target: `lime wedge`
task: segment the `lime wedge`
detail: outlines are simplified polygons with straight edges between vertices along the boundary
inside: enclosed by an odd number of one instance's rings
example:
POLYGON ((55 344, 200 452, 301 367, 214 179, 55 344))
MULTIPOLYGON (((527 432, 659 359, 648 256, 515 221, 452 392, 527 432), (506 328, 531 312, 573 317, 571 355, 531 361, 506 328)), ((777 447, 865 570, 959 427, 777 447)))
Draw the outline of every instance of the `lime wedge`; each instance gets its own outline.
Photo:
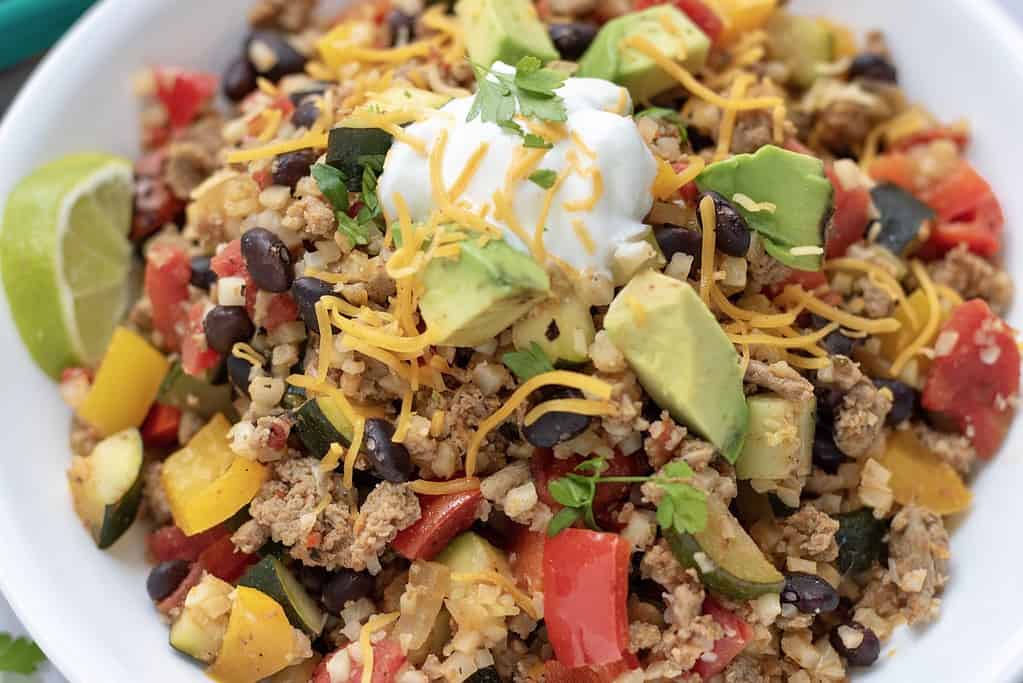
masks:
POLYGON ((0 240, 0 269, 10 308, 22 339, 36 363, 55 379, 63 368, 73 365, 93 365, 99 362, 115 327, 125 312, 128 296, 127 282, 132 262, 132 246, 127 237, 131 226, 133 189, 131 162, 106 154, 91 153, 67 156, 41 167, 20 181, 8 197, 0 240))

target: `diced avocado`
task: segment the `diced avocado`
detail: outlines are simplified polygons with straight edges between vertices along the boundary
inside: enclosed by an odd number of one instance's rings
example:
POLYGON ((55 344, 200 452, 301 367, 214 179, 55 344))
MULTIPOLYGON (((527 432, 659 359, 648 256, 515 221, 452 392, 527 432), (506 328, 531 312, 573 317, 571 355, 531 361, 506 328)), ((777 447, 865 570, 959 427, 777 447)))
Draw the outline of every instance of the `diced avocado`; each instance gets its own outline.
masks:
POLYGON ((502 240, 492 240, 482 247, 473 239, 461 241, 458 259, 435 258, 430 261, 423 275, 424 293, 420 301, 420 311, 437 344, 468 347, 476 346, 490 340, 521 317, 538 301, 546 297, 550 291, 549 275, 527 254, 518 251, 502 240))
POLYGON ((610 21, 603 26, 589 48, 580 60, 576 76, 599 78, 612 81, 627 88, 634 101, 642 101, 677 86, 677 81, 645 54, 622 45, 623 41, 631 36, 640 36, 648 40, 662 52, 689 70, 698 70, 704 66, 710 46, 710 39, 681 11, 672 5, 663 3, 642 11, 629 13, 610 21))
POLYGON ((232 585, 209 574, 205 574, 200 582, 189 591, 182 611, 172 625, 170 631, 170 643, 173 648, 202 662, 210 663, 214 661, 219 653, 229 620, 231 605, 230 595, 234 589, 232 585))
POLYGON ((691 286, 650 270, 635 277, 616 297, 605 316, 604 325, 613 342, 622 352, 646 390, 661 408, 711 442, 730 462, 734 462, 741 452, 748 425, 748 412, 737 353, 714 317, 691 286))
POLYGON ((459 0, 455 6, 455 11, 463 26, 467 49, 470 60, 487 68, 498 60, 514 66, 524 56, 535 56, 543 62, 559 59, 559 55, 550 38, 546 28, 539 18, 531 0, 459 0))
POLYGON ((588 357, 588 349, 595 336, 595 329, 589 307, 572 296, 567 296, 557 299, 551 299, 535 307, 523 318, 514 324, 512 331, 514 346, 520 350, 529 348, 533 342, 538 344, 552 362, 575 364, 585 362, 588 357))
POLYGON ((756 395, 747 400, 749 411, 749 430, 741 455, 735 464, 737 478, 742 479, 766 479, 779 480, 794 476, 806 476, 810 474, 815 423, 815 400, 791 401, 772 395, 756 395))
POLYGON ((823 161, 815 158, 769 145, 752 154, 742 154, 710 165, 695 180, 700 191, 715 191, 731 201, 735 195, 742 194, 759 203, 769 203, 775 206, 774 210, 750 211, 740 204, 735 205, 751 227, 759 234, 768 253, 786 265, 803 271, 819 271, 823 261, 824 232, 833 212, 833 186, 825 174, 823 161), (807 253, 792 254, 792 248, 809 248, 807 253))
POLYGON ((807 88, 811 86, 818 76, 818 66, 833 62, 835 37, 830 27, 825 21, 816 18, 794 15, 784 12, 777 12, 766 25, 768 37, 767 47, 770 58, 788 65, 791 82, 800 87, 807 88))
POLYGON ((486 571, 494 571, 511 577, 509 565, 504 553, 477 534, 471 531, 463 533, 452 540, 444 550, 434 560, 444 565, 453 573, 474 573, 486 571))

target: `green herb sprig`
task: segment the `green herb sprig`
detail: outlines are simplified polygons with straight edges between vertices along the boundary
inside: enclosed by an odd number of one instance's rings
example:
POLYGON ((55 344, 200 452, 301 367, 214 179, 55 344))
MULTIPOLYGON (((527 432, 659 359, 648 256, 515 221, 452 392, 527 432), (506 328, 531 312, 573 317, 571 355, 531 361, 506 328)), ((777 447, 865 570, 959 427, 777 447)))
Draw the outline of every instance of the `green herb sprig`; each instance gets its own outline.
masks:
POLYGON ((562 122, 567 120, 567 113, 563 99, 555 91, 565 83, 565 75, 551 69, 542 68, 542 62, 534 56, 526 56, 519 60, 514 74, 500 73, 478 64, 472 64, 477 80, 477 92, 466 118, 467 122, 479 118, 484 122, 493 122, 505 129, 522 136, 526 147, 550 148, 551 144, 535 134, 525 132, 514 119, 516 115, 548 121, 562 122))
POLYGON ((15 638, 7 633, 0 633, 0 672, 7 672, 28 675, 34 673, 46 658, 40 648, 32 641, 26 638, 15 638))
POLYGON ((537 375, 553 371, 554 365, 537 342, 532 342, 527 348, 520 350, 503 354, 502 361, 516 376, 522 383, 537 375))
POLYGON ((344 172, 332 166, 318 163, 312 167, 311 174, 316 181, 320 190, 332 205, 338 224, 338 230, 347 236, 354 245, 365 245, 369 243, 370 228, 376 225, 376 220, 381 214, 377 190, 378 178, 383 169, 384 155, 365 155, 358 158, 358 163, 362 166, 361 189, 361 199, 362 205, 354 218, 349 215, 348 178, 344 172))

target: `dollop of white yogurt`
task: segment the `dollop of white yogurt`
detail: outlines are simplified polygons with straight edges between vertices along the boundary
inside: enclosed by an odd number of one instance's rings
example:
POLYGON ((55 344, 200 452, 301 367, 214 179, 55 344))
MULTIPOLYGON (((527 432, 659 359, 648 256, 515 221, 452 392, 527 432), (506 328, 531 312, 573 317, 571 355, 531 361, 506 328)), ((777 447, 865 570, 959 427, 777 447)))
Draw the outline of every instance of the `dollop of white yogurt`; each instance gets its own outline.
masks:
MULTIPOLYGON (((651 187, 658 167, 630 115, 632 103, 626 90, 603 79, 570 78, 556 91, 564 100, 567 116, 564 135, 542 157, 535 169, 548 169, 564 176, 551 199, 544 226, 544 250, 578 270, 610 274, 613 255, 620 247, 641 238, 648 228, 642 221, 652 207, 651 187), (598 200, 590 208, 585 206, 595 193, 595 183, 602 185, 598 200)), ((426 221, 437 207, 431 185, 429 157, 443 129, 448 135, 441 166, 445 190, 452 187, 482 143, 489 145, 468 185, 457 198, 464 206, 501 228, 508 243, 524 252, 530 249, 503 221, 495 217, 494 191, 508 189, 513 214, 525 233, 533 236, 549 191, 526 179, 505 188, 505 179, 511 165, 524 154, 522 137, 491 122, 465 121, 474 97, 453 99, 436 113, 405 128, 408 134, 425 142, 427 155, 398 140, 388 152, 378 184, 378 194, 388 223, 397 219, 396 193, 401 195, 414 222, 426 221)), ((497 63, 492 69, 511 73, 513 68, 497 63)))

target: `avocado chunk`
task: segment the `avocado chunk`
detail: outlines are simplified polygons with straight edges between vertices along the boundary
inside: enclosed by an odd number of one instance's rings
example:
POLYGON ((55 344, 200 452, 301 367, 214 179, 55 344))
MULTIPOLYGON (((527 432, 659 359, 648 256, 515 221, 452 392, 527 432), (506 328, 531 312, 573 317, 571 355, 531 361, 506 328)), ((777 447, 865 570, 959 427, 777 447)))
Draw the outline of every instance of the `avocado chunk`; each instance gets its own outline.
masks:
POLYGON ((833 212, 833 186, 825 174, 823 161, 813 157, 791 152, 769 144, 752 154, 742 154, 710 165, 695 180, 700 191, 716 191, 730 201, 739 193, 759 203, 769 203, 775 205, 775 210, 750 211, 740 204, 735 205, 751 228, 759 234, 768 254, 792 268, 807 271, 819 271, 823 261, 824 232, 833 212), (792 253, 792 248, 806 248, 820 253, 792 253))
POLYGON ((455 13, 463 24, 467 50, 472 62, 488 67, 498 60, 513 65, 526 56, 535 56, 543 62, 559 59, 559 55, 530 0, 459 0, 455 6, 455 13))
POLYGON ((430 261, 423 274, 424 293, 420 301, 420 311, 437 344, 468 347, 479 345, 491 339, 524 315, 528 309, 550 293, 550 282, 547 274, 529 255, 516 250, 503 240, 493 240, 481 247, 474 238, 461 241, 458 259, 435 258, 430 261))
POLYGON ((554 363, 577 364, 587 361, 588 350, 595 337, 595 329, 589 307, 572 296, 566 296, 559 299, 551 299, 533 308, 526 316, 515 323, 512 329, 513 343, 517 350, 529 348, 534 341, 554 363))
POLYGON ((819 76, 818 67, 834 60, 834 34, 826 22, 818 18, 794 15, 784 12, 777 12, 766 26, 768 37, 767 45, 769 57, 786 65, 789 70, 789 81, 802 88, 809 88, 819 76))
POLYGON ((691 428, 713 444, 733 464, 741 452, 748 425, 748 412, 737 353, 714 317, 691 286, 662 274, 647 270, 633 279, 614 299, 605 317, 604 325, 613 342, 622 352, 643 386, 660 407, 669 411, 673 418, 691 428))
POLYGON ((503 552, 474 532, 469 531, 461 534, 451 541, 445 549, 435 558, 435 562, 445 565, 452 573, 476 573, 486 571, 494 571, 511 577, 509 564, 503 552))
POLYGON ((647 99, 676 86, 676 80, 646 55, 634 49, 624 48, 621 42, 630 36, 637 35, 647 39, 666 55, 677 61, 687 69, 698 70, 705 64, 711 40, 681 11, 672 5, 666 4, 626 14, 607 23, 602 27, 594 41, 580 60, 576 76, 599 78, 612 81, 627 88, 635 102, 647 99))
POLYGON ((801 401, 787 400, 777 396, 766 394, 750 397, 747 401, 749 412, 749 431, 741 455, 735 464, 737 478, 742 479, 760 479, 781 480, 793 476, 808 476, 811 470, 813 441, 815 425, 815 400, 801 401))

